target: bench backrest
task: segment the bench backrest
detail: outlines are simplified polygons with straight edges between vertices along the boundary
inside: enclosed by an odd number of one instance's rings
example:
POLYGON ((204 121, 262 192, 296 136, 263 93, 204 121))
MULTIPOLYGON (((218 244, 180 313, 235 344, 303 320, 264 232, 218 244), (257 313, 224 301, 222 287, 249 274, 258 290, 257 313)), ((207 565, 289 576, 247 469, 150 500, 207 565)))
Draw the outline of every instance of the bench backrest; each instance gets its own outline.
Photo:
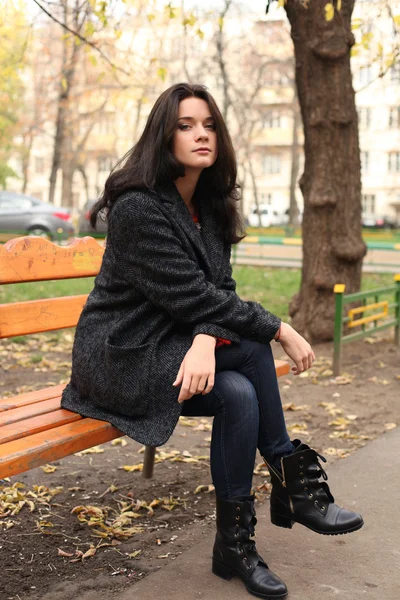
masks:
MULTIPOLYGON (((10 284, 22 282, 34 282, 78 278, 92 277, 98 274, 105 248, 92 237, 87 236, 80 239, 74 239, 65 246, 59 246, 43 238, 30 236, 12 239, 0 248, 0 284, 10 284)), ((87 294, 76 296, 68 296, 29 301, 0 304, 0 339, 10 337, 60 329, 76 326, 80 315, 87 298, 87 294)))

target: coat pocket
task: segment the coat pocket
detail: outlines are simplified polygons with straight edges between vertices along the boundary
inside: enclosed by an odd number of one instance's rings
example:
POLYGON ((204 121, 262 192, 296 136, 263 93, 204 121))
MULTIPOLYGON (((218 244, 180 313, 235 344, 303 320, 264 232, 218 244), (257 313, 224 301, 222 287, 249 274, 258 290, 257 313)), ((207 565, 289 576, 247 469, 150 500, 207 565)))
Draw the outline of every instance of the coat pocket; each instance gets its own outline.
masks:
POLYGON ((105 344, 105 364, 108 393, 107 408, 113 412, 129 416, 142 416, 146 414, 149 400, 149 386, 152 357, 155 344, 154 340, 132 347, 117 346, 112 344, 107 340, 105 344))

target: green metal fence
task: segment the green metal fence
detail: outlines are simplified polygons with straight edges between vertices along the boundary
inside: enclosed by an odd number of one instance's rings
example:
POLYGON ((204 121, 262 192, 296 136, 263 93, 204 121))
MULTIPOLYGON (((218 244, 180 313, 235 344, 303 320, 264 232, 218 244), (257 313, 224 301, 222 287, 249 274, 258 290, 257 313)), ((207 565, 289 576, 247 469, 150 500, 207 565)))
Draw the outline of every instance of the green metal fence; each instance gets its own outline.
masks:
POLYGON ((335 298, 334 350, 333 371, 335 376, 339 375, 340 371, 342 345, 344 344, 390 327, 395 327, 394 343, 400 346, 400 274, 395 274, 394 279, 394 285, 373 290, 345 295, 345 284, 336 284, 334 288, 335 298), (343 315, 344 305, 361 300, 362 306, 348 310, 347 316, 343 315), (387 300, 382 300, 382 295, 386 295, 394 293, 394 303, 387 300), (354 333, 345 334, 344 330, 361 326, 361 330, 354 333), (374 303, 367 304, 367 298, 374 298, 374 303), (362 314, 372 312, 367 317, 362 314), (361 318, 354 318, 359 314, 361 318))

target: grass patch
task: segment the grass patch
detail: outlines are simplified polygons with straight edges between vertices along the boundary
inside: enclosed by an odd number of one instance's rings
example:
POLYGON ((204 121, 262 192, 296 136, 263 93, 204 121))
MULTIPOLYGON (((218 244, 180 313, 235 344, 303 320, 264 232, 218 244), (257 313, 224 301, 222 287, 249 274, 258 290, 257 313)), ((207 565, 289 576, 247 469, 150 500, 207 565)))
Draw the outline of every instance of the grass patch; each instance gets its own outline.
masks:
MULTIPOLYGON (((266 309, 275 314, 284 320, 288 320, 288 309, 290 301, 293 296, 300 288, 301 277, 301 273, 300 269, 281 268, 235 265, 233 269, 233 276, 237 283, 237 292, 243 300, 253 300, 263 305, 266 309)), ((387 273, 363 273, 361 290, 363 291, 393 285, 393 274, 387 273)))
POLYGON ((21 283, 5 285, 0 287, 0 303, 4 303, 22 301, 33 300, 63 296, 86 294, 90 292, 93 288, 94 282, 94 277, 89 278, 73 279, 68 280, 21 283))
MULTIPOLYGON (((237 293, 244 300, 252 300, 260 303, 268 310, 284 320, 288 320, 288 308, 290 300, 300 287, 301 273, 300 269, 294 268, 281 268, 235 265, 233 269, 233 276, 237 283, 237 293)), ((26 283, 6 285, 0 288, 0 303, 4 303, 70 295, 88 294, 93 288, 94 278, 76 279, 35 283, 26 283)), ((393 285, 393 274, 384 274, 368 273, 363 275, 362 284, 363 291, 386 286, 393 285)), ((20 336, 19 340, 23 343, 24 337, 20 336)), ((53 337, 58 332, 52 332, 53 337)))

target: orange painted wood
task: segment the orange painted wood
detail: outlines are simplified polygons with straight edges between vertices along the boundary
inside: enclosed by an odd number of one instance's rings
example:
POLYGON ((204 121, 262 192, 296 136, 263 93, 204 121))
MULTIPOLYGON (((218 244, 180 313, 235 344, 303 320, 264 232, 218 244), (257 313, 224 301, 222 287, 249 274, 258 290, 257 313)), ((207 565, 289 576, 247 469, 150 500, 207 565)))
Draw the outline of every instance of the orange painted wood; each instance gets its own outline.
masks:
POLYGON ((11 283, 87 277, 98 275, 104 252, 104 246, 100 245, 94 238, 87 236, 80 239, 76 238, 72 240, 65 246, 59 246, 43 238, 25 236, 12 239, 0 247, 0 284, 11 283))
POLYGON ((278 377, 289 374, 290 368, 290 366, 288 362, 283 360, 274 360, 276 372, 277 377, 278 377))
POLYGON ((0 399, 0 412, 13 409, 18 407, 36 403, 56 397, 61 397, 62 391, 66 386, 64 384, 29 392, 27 392, 16 396, 0 399))
POLYGON ((0 339, 4 338, 67 328, 76 326, 80 315, 87 299, 88 295, 80 295, 78 296, 71 296, 5 304, 0 304, 0 339))
POLYGON ((110 441, 124 434, 107 422, 86 418, 78 421, 42 432, 17 440, 5 443, 0 445, 0 478, 8 477, 67 456, 90 447, 110 441))
POLYGON ((73 422, 82 419, 82 416, 76 413, 64 409, 60 409, 44 414, 43 414, 5 425, 0 427, 0 445, 7 442, 18 439, 73 422))
POLYGON ((60 409, 60 397, 51 399, 10 410, 0 413, 0 428, 5 425, 13 423, 36 416, 54 411, 60 409))

